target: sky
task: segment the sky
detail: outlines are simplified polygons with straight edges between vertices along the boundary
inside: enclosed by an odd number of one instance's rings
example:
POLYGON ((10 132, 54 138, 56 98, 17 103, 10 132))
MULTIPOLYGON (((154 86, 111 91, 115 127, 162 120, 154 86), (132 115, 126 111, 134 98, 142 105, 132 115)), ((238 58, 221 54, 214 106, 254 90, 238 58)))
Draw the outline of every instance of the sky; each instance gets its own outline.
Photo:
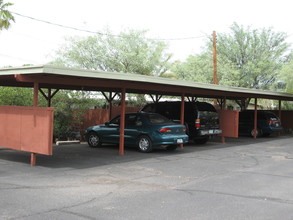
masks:
POLYGON ((65 37, 80 36, 85 37, 93 34, 87 32, 74 30, 37 21, 41 20, 61 25, 94 32, 102 32, 107 27, 115 34, 128 29, 148 30, 147 38, 162 39, 169 44, 169 50, 173 55, 173 60, 179 60, 183 61, 190 55, 199 54, 207 38, 214 30, 218 33, 228 33, 233 22, 256 29, 261 28, 272 28, 277 32, 284 32, 288 34, 287 41, 293 45, 293 17, 291 0, 206 0, 81 0, 3 0, 14 4, 9 9, 15 15, 15 21, 9 30, 0 31, 0 67, 9 66, 20 66, 26 64, 45 64, 54 59, 54 53, 65 41, 65 37), (31 19, 23 16, 35 18, 31 19))

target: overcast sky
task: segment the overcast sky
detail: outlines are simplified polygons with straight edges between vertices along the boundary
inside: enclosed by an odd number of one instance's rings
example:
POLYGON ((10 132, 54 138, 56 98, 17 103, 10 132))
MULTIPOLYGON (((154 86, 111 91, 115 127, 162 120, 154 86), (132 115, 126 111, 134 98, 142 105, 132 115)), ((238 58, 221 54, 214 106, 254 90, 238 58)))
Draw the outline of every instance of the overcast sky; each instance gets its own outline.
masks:
MULTIPOLYGON (((169 49, 175 59, 183 60, 189 55, 199 53, 207 35, 211 35, 214 30, 218 32, 228 32, 233 22, 246 26, 250 25, 254 28, 267 28, 272 27, 274 31, 280 31, 285 32, 289 35, 288 42, 293 43, 293 25, 292 0, 280 0, 276 1, 268 0, 179 0, 86 0, 79 1, 73 0, 3 0, 15 4, 8 9, 13 12, 26 16, 58 24, 96 32, 100 32, 106 27, 117 33, 128 28, 149 30, 148 37, 159 39, 172 39, 167 41, 170 45, 169 49)), ((7 66, 19 66, 25 64, 45 64, 51 60, 54 51, 63 43, 66 36, 87 36, 91 34, 85 32, 72 30, 48 24, 24 17, 15 14, 16 21, 9 30, 0 32, 0 67, 7 66)))

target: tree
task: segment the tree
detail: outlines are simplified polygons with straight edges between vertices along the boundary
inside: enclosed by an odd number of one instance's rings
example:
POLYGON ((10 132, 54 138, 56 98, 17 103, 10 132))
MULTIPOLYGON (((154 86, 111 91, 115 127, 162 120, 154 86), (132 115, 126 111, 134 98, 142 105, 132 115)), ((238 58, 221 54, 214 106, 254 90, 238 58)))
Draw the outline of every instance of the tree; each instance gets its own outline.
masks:
MULTIPOLYGON (((259 30, 255 29, 251 29, 251 27, 244 27, 234 23, 231 27, 231 33, 227 34, 218 34, 217 49, 219 55, 232 63, 238 72, 238 76, 236 75, 235 86, 242 87, 268 89, 275 81, 282 67, 288 60, 288 53, 290 45, 286 41, 286 34, 282 32, 275 32, 270 28, 264 28, 259 30)), ((250 101, 250 98, 236 101, 242 109, 246 109, 250 101)), ((229 78, 230 76, 224 73, 224 78, 229 78)))
POLYGON ((33 90, 30 88, 26 88, 6 87, 0 87, 0 105, 9 105, 28 106, 32 106, 33 104, 33 90))
MULTIPOLYGON (((290 59, 290 45, 286 41, 287 34, 274 32, 271 28, 257 30, 250 27, 245 28, 235 23, 231 26, 231 32, 227 34, 225 33, 218 33, 217 47, 218 69, 218 78, 219 84, 240 87, 268 89, 273 84, 282 68, 290 59)), ((212 37, 207 42, 203 52, 198 55, 190 56, 187 61, 178 65, 174 70, 181 79, 182 73, 184 73, 184 77, 197 81, 212 83, 213 79, 212 54, 212 37)), ((244 99, 236 102, 240 105, 241 109, 246 109, 251 99, 244 99)))
MULTIPOLYGON (((207 83, 213 83, 213 64, 212 57, 211 53, 206 52, 196 55, 190 55, 185 62, 176 62, 173 66, 172 71, 176 74, 177 78, 191 81, 207 83)), ((220 84, 224 85, 235 86, 235 82, 237 82, 238 78, 238 71, 234 68, 232 63, 224 57, 218 55, 218 62, 224 65, 218 65, 218 79, 220 84)))
POLYGON ((14 16, 7 10, 7 6, 8 7, 10 6, 14 4, 10 3, 4 3, 3 0, 0 0, 0 30, 5 29, 9 29, 11 25, 11 21, 15 22, 14 16))
MULTIPOLYGON (((288 64, 284 65, 282 69, 281 70, 276 83, 275 82, 274 88, 278 91, 289 93, 293 94, 293 60, 292 58, 291 60, 288 64)), ((293 103, 289 101, 283 101, 282 104, 283 105, 282 109, 288 109, 292 110, 293 108, 293 103)), ((291 54, 293 55, 293 53, 291 54)), ((293 56, 291 57, 293 58, 293 56)))
POLYGON ((227 34, 218 34, 217 47, 218 54, 230 61, 239 72, 238 86, 249 88, 258 88, 267 89, 275 80, 284 63, 286 63, 288 59, 288 52, 290 45, 286 41, 286 34, 281 32, 274 32, 271 28, 267 29, 264 28, 259 30, 255 29, 253 30, 249 27, 245 28, 235 23, 231 26, 231 33, 227 34))
POLYGON ((281 90, 286 92, 288 93, 292 93, 293 95, 293 58, 290 62, 283 66, 283 67, 280 72, 277 83, 277 89, 281 89, 281 90), (279 88, 280 87, 282 88, 279 88))
POLYGON ((159 76, 164 74, 169 69, 169 61, 171 57, 171 54, 166 53, 167 45, 163 42, 158 41, 145 38, 146 31, 130 30, 126 32, 121 32, 118 36, 114 35, 107 29, 104 34, 96 34, 95 36, 91 36, 84 39, 72 38, 68 39, 66 44, 57 51, 57 59, 52 63, 54 64, 87 69, 119 72, 134 73, 144 75, 152 75, 159 76))
POLYGON ((212 65, 211 58, 209 54, 203 53, 204 54, 196 55, 190 55, 185 62, 176 62, 173 67, 172 70, 177 76, 177 78, 190 81, 209 83, 211 82, 212 72, 212 65))

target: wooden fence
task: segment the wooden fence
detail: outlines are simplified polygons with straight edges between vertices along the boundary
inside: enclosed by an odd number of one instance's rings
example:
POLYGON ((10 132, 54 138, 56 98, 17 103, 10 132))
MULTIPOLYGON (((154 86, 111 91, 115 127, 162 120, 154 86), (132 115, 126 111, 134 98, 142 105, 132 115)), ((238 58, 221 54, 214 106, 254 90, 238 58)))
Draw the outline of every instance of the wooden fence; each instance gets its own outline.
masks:
MULTIPOLYGON (((102 124, 110 120, 110 114, 109 109, 91 109, 86 112, 82 125, 83 124, 82 129, 83 127, 83 130, 90 126, 101 124, 102 124)), ((118 106, 113 106, 112 111, 112 118, 116 117, 116 116, 120 115, 120 107, 118 106)), ((142 108, 140 107, 126 107, 126 113, 136 112, 140 110, 142 108)))

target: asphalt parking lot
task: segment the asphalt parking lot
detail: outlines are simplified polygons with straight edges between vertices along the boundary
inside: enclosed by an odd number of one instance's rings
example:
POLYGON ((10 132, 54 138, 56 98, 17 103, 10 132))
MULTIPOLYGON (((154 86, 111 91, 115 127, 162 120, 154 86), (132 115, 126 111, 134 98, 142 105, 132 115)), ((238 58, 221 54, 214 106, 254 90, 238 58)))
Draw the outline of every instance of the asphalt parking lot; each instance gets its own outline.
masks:
POLYGON ((84 144, 54 146, 54 156, 47 156, 37 155, 37 166, 31 167, 29 163, 30 155, 26 153, 0 148, 0 219, 107 219, 113 220, 118 219, 219 219, 293 219, 293 135, 277 137, 261 138, 256 140, 246 137, 238 139, 228 139, 226 144, 220 144, 217 139, 205 145, 198 146, 190 144, 173 152, 169 152, 159 149, 147 154, 138 152, 134 149, 126 149, 125 156, 118 156, 118 146, 109 146, 96 149, 89 148, 84 144))

